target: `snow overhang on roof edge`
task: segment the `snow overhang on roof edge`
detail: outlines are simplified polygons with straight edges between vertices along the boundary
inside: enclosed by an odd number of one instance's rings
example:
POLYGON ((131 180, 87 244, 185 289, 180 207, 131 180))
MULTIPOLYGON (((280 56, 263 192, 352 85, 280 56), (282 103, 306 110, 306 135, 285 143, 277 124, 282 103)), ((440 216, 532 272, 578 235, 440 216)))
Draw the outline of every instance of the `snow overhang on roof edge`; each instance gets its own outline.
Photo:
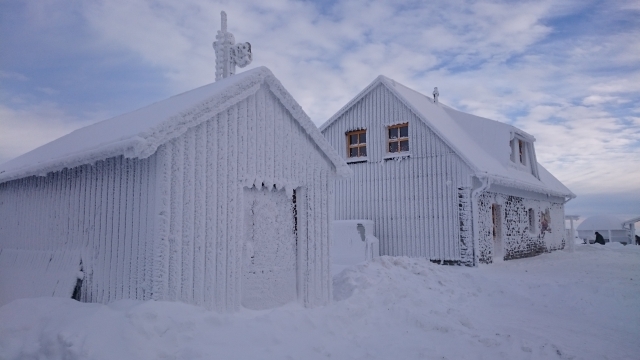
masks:
POLYGON ((142 132, 120 140, 100 145, 91 149, 85 149, 80 152, 66 154, 61 157, 0 172, 0 183, 30 176, 45 176, 49 173, 88 164, 111 157, 123 155, 128 158, 146 158, 154 154, 159 146, 185 133, 188 129, 208 120, 214 115, 238 103, 258 91, 262 83, 266 83, 334 166, 338 176, 347 177, 352 175, 352 171, 345 162, 331 146, 295 100, 275 77, 267 67, 260 67, 252 70, 253 74, 242 81, 231 86, 229 90, 220 92, 197 105, 190 107, 186 110, 177 114, 142 132))
POLYGON ((486 178, 490 179, 493 184, 505 186, 527 191, 543 194, 547 194, 551 196, 555 196, 564 198, 568 197, 571 199, 577 198, 575 194, 571 192, 567 193, 554 190, 546 187, 528 183, 526 183, 512 179, 486 173, 485 171, 480 173, 475 173, 473 176, 480 178, 486 178))

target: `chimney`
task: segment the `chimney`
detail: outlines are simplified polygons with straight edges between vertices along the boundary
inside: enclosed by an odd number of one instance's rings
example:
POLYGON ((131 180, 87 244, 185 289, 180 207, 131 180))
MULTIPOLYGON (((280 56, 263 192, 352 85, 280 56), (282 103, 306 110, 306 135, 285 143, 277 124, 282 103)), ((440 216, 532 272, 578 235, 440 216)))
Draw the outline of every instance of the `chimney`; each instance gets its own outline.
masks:
POLYGON ((438 88, 436 87, 434 87, 433 93, 433 97, 434 103, 438 104, 438 99, 439 95, 438 88))

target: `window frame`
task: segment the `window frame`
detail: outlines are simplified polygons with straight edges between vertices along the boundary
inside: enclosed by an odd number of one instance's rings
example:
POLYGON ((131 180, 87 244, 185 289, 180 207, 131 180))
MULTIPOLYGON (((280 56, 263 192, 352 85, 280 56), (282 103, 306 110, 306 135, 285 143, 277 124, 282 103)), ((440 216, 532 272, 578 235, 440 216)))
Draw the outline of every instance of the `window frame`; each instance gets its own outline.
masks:
POLYGON ((360 129, 356 130, 350 130, 345 133, 346 137, 346 154, 347 159, 366 158, 368 155, 367 143, 366 139, 367 135, 367 129, 360 129), (355 144, 351 144, 350 140, 352 135, 357 135, 358 142, 355 144), (357 148, 357 156, 351 156, 351 149, 357 148), (361 133, 365 135, 365 142, 363 143, 360 142, 360 137, 361 133), (365 155, 360 155, 360 148, 364 147, 365 155))
POLYGON ((389 154, 393 154, 406 153, 410 151, 409 144, 409 122, 397 124, 387 126, 387 145, 386 152, 389 154), (395 139, 390 139, 389 132, 393 129, 398 129, 398 137, 395 139), (407 129, 407 137, 400 137, 400 128, 404 127, 408 128, 407 129), (402 150, 400 144, 400 143, 406 141, 408 147, 407 150, 402 150), (397 143, 397 151, 390 151, 390 147, 392 143, 397 143))

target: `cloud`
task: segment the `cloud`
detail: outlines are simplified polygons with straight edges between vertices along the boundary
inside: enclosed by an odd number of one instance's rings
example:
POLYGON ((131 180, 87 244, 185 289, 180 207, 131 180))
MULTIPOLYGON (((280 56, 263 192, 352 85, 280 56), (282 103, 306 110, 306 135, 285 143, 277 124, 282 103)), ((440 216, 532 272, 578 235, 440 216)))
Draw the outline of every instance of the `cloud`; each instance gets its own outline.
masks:
POLYGON ((82 119, 69 114, 54 103, 42 103, 21 108, 13 108, 0 104, 0 164, 67 134, 76 129, 90 124, 105 115, 99 114, 88 115, 82 119))
MULTIPOLYGON (((0 78, 6 86, 0 97, 0 110, 14 121, 4 120, 1 130, 17 127, 12 136, 32 136, 16 119, 25 118, 56 135, 73 128, 77 122, 98 113, 110 116, 213 81, 215 73, 212 44, 220 24, 220 10, 228 12, 230 30, 238 41, 250 41, 255 58, 251 67, 268 66, 319 126, 381 73, 428 95, 438 85, 443 103, 471 113, 516 125, 535 136, 538 160, 579 195, 640 191, 640 123, 640 8, 637 1, 602 2, 577 0, 507 1, 454 0, 445 2, 379 1, 318 2, 289 0, 251 1, 156 0, 79 2, 60 0, 45 0, 26 4, 24 14, 3 22, 12 26, 7 42, 9 51, 0 58, 0 78), (46 68, 40 58, 53 58, 46 68), (46 77, 59 72, 58 78, 46 77)), ((6 158, 28 147, 1 139, 0 158, 6 158)), ((44 137, 35 129, 32 144, 41 142, 44 137)))

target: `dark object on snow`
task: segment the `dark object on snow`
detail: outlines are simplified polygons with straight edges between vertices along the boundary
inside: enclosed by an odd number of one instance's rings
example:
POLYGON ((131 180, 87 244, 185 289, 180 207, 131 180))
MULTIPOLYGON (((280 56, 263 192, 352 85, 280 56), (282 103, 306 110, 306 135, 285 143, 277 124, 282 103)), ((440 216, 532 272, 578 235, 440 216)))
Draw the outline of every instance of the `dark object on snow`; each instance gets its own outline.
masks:
POLYGON ((603 237, 599 232, 595 232, 596 237, 595 242, 596 243, 603 245, 605 245, 605 242, 603 237))
POLYGON ((635 236, 635 241, 636 245, 640 245, 640 236, 636 235, 635 236))

